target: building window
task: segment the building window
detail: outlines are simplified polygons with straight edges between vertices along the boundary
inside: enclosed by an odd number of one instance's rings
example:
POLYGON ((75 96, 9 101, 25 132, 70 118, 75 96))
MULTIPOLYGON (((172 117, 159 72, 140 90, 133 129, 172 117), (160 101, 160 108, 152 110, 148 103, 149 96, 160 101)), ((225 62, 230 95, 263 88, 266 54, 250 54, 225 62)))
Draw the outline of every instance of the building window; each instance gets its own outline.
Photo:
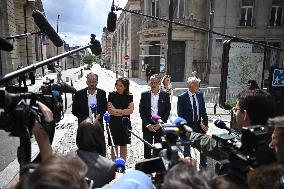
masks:
POLYGON ((159 17, 159 0, 152 0, 152 16, 159 17))
POLYGON ((184 18, 185 16, 185 0, 175 0, 174 3, 174 18, 184 18))
POLYGON ((271 13, 270 22, 270 26, 280 26, 282 25, 283 17, 283 7, 284 1, 282 0, 273 0, 272 3, 271 13))
POLYGON ((253 24, 253 13, 254 1, 252 0, 243 0, 242 2, 241 13, 240 26, 252 26, 253 24))

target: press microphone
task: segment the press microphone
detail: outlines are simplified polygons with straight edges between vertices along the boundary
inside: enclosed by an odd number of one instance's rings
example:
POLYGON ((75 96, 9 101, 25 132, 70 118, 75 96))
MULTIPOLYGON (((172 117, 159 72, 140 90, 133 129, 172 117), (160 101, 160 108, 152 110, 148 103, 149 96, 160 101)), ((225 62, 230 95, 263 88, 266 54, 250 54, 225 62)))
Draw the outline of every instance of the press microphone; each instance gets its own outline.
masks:
POLYGON ((228 133, 233 133, 238 135, 238 133, 234 130, 230 128, 227 126, 226 127, 226 123, 220 119, 218 119, 214 121, 214 125, 219 128, 221 129, 225 129, 226 130, 230 132, 228 133))
POLYGON ((110 115, 107 111, 104 115, 104 119, 106 123, 109 123, 110 121, 110 115))
POLYGON ((75 88, 72 86, 64 82, 61 82, 60 85, 61 91, 64 93, 71 93, 72 94, 77 92, 76 88, 75 88))
POLYGON ((123 173, 125 170, 125 160, 124 159, 120 157, 116 157, 114 161, 114 162, 116 166, 116 172, 121 173, 123 173))
POLYGON ((114 5, 112 5, 111 10, 108 15, 107 22, 107 30, 110 32, 114 32, 116 28, 116 24, 117 16, 115 12, 114 14, 115 9, 114 5))
POLYGON ((169 118, 170 122, 170 123, 176 126, 181 130, 183 130, 187 132, 192 132, 193 130, 190 126, 186 125, 187 123, 187 122, 184 118, 175 116, 173 116, 169 118))
POLYGON ((98 56, 102 53, 102 50, 101 45, 99 41, 94 39, 93 41, 91 38, 91 42, 92 46, 90 46, 90 49, 93 55, 94 53, 97 57, 98 56))
POLYGON ((13 45, 9 42, 3 38, 1 36, 0 39, 0 50, 8 51, 12 51, 13 49, 13 45))
POLYGON ((32 16, 34 19, 34 21, 42 33, 43 33, 48 36, 48 37, 53 43, 56 47, 60 47, 63 46, 63 42, 60 37, 57 33, 49 23, 45 17, 40 11, 36 10, 34 11, 33 12, 32 16))
POLYGON ((161 117, 155 114, 151 116, 151 120, 155 123, 161 124, 165 124, 164 123, 161 118, 161 117))

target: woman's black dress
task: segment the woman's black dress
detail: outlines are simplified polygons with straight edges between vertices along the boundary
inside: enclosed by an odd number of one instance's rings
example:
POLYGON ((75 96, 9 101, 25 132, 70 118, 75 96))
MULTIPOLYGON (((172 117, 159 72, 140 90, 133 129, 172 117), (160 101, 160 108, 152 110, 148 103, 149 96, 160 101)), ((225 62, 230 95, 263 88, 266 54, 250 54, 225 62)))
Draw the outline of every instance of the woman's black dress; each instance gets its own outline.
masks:
MULTIPOLYGON (((131 143, 131 139, 130 135, 125 127, 123 127, 122 120, 123 117, 128 117, 130 120, 130 115, 119 116, 115 116, 111 115, 110 120, 110 130, 113 138, 114 144, 114 145, 123 146, 131 143)), ((123 95, 116 92, 110 92, 108 98, 108 102, 111 102, 113 106, 117 109, 127 109, 129 105, 129 103, 133 102, 133 95, 123 95)), ((108 145, 112 146, 111 145, 110 136, 108 134, 108 145)))

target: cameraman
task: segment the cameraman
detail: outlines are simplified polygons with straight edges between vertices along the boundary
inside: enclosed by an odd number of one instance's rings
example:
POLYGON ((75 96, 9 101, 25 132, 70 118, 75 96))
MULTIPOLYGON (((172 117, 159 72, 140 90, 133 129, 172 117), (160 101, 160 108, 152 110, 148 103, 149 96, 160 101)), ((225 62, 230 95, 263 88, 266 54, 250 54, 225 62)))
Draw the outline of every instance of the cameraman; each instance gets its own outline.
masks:
MULTIPOLYGON (((34 135, 39 147, 42 161, 44 161, 48 159, 48 158, 52 156, 52 149, 51 144, 49 139, 49 135, 42 127, 40 123, 36 120, 35 119, 35 123, 32 129, 32 132, 34 135)), ((45 105, 42 103, 38 101, 37 104, 44 116, 44 122, 48 124, 53 122, 53 114, 51 110, 45 105)), ((50 126, 54 126, 54 124, 50 124, 50 126)))
MULTIPOLYGON (((263 90, 258 89, 256 90, 248 90, 240 92, 237 97, 236 106, 232 110, 234 113, 236 121, 236 128, 234 128, 239 134, 243 126, 244 127, 255 125, 266 125, 268 119, 274 116, 274 101, 271 95, 263 90)), ((192 140, 192 147, 197 148, 201 153, 214 159, 219 161, 228 158, 229 154, 222 150, 222 146, 214 139, 211 136, 198 133, 192 132, 187 134, 187 139, 192 140)))

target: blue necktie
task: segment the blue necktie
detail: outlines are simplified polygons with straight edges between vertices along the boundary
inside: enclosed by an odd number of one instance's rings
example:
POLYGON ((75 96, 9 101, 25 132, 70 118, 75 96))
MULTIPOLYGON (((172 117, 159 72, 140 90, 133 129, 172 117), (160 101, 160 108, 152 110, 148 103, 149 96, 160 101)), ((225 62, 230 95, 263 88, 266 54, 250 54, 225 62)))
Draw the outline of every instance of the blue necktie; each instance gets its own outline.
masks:
POLYGON ((198 121, 197 108, 195 97, 195 95, 192 95, 193 101, 193 122, 197 122, 198 121))

